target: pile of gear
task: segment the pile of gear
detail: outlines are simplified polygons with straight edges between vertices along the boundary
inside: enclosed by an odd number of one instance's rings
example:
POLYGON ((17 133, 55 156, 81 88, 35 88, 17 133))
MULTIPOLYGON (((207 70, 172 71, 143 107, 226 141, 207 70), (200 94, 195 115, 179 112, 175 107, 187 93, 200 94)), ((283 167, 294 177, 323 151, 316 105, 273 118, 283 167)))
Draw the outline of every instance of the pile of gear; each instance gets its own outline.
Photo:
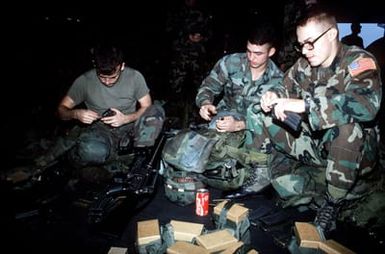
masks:
MULTIPOLYGON (((162 151, 162 158, 160 172, 165 177, 165 190, 167 198, 171 201, 183 206, 195 202, 195 191, 205 185, 225 191, 235 190, 245 185, 256 177, 264 177, 269 179, 267 167, 269 156, 268 154, 254 152, 243 148, 245 135, 243 131, 237 132, 229 132, 221 133, 204 125, 193 129, 181 130, 177 130, 173 136, 168 138, 162 151)), ((269 184, 267 179, 263 188, 269 184)))

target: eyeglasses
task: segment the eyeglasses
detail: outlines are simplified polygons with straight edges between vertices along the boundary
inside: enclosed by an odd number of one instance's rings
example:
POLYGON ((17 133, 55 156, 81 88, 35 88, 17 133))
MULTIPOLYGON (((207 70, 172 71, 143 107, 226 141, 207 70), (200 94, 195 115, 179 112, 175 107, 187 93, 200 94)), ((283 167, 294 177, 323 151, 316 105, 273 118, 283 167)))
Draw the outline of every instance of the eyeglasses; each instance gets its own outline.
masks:
POLYGON ((308 50, 313 50, 314 48, 314 44, 324 35, 331 29, 334 27, 331 27, 329 28, 312 41, 307 41, 302 44, 301 44, 297 42, 294 46, 295 50, 299 52, 302 52, 303 47, 304 48, 308 50))

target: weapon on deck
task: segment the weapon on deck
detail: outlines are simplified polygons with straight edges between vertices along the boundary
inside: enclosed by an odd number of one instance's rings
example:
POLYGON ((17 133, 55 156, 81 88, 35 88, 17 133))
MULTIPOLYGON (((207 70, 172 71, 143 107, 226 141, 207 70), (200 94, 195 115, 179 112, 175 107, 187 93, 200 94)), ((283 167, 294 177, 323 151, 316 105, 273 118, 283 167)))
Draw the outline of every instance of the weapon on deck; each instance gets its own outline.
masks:
POLYGON ((115 177, 114 181, 115 182, 108 186, 96 196, 89 208, 88 215, 88 222, 92 224, 100 223, 107 218, 109 214, 124 203, 129 198, 135 201, 135 206, 141 201, 143 201, 146 197, 150 197, 154 192, 158 176, 158 168, 155 167, 155 162, 158 157, 164 142, 166 134, 162 133, 153 149, 149 153, 148 148, 142 148, 135 154, 135 158, 130 170, 128 173, 120 177, 115 177))

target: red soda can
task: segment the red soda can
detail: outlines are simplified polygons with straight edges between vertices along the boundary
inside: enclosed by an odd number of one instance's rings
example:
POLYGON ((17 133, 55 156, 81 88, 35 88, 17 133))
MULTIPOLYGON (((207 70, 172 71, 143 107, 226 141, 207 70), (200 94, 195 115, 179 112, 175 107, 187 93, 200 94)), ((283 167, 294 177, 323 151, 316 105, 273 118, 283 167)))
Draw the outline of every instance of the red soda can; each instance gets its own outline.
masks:
POLYGON ((205 216, 208 214, 209 206, 209 193, 208 189, 202 188, 200 189, 198 189, 196 193, 196 215, 201 216, 205 216))

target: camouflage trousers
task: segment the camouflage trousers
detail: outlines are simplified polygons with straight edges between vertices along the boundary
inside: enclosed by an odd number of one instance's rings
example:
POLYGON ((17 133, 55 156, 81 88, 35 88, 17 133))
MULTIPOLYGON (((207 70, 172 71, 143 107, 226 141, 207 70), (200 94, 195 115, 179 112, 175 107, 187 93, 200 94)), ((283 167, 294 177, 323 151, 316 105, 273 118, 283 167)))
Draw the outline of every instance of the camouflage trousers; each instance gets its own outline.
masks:
MULTIPOLYGON (((359 226, 385 226, 385 202, 384 171, 377 167, 376 148, 369 145, 375 135, 365 134, 370 137, 357 142, 351 140, 340 143, 336 134, 339 132, 335 129, 325 132, 319 143, 309 137, 310 132, 303 131, 293 143, 288 143, 273 141, 277 148, 273 150, 272 171, 272 185, 282 199, 284 206, 293 206, 314 203, 318 206, 323 202, 326 192, 336 199, 343 199, 347 201, 339 216, 340 220, 348 220, 359 226)), ((353 124, 345 128, 352 131, 351 137, 357 135, 359 128, 353 124)), ((291 137, 287 135, 285 140, 289 141, 291 137)), ((339 128, 341 134, 345 131, 339 128)))
POLYGON ((113 128, 99 121, 87 126, 83 125, 75 126, 68 135, 59 138, 49 152, 37 160, 37 164, 43 166, 55 160, 66 153, 70 162, 75 166, 98 165, 106 163, 106 162, 117 158, 119 150, 124 146, 144 147, 153 145, 163 126, 165 115, 163 108, 159 105, 153 105, 145 111, 143 115, 134 123, 130 123, 117 128, 113 128))
MULTIPOLYGON (((246 138, 246 145, 253 146, 260 150, 263 145, 270 142, 278 153, 284 154, 282 157, 293 161, 288 163, 281 159, 279 165, 275 165, 272 170, 277 172, 271 174, 292 175, 295 170, 294 165, 298 164, 300 165, 323 169, 324 178, 326 182, 326 191, 335 199, 352 199, 360 197, 367 190, 361 187, 361 182, 365 182, 365 178, 370 175, 378 162, 378 132, 373 128, 364 128, 358 123, 353 123, 318 131, 312 131, 307 123, 301 122, 301 131, 297 132, 291 131, 279 121, 274 119, 269 115, 262 113, 253 113, 250 109, 247 113, 247 125, 249 130, 252 130, 246 138)), ((294 185, 298 186, 293 179, 293 185, 286 188, 292 189, 294 185)), ((285 182, 289 182, 286 178, 285 182)))
POLYGON ((377 168, 378 158, 378 147, 377 132, 373 129, 364 129, 358 124, 349 124, 314 133, 306 123, 302 123, 302 131, 298 133, 292 133, 269 116, 261 113, 252 115, 248 112, 247 120, 248 128, 252 130, 253 135, 249 136, 247 142, 259 148, 264 143, 269 142, 273 144, 271 167, 272 184, 278 194, 282 198, 284 206, 294 206, 314 202, 319 205, 323 200, 327 191, 336 200, 344 199, 350 204, 341 216, 348 218, 356 218, 358 224, 365 224, 373 217, 379 218, 378 214, 385 216, 385 194, 383 181, 384 171, 377 168))

